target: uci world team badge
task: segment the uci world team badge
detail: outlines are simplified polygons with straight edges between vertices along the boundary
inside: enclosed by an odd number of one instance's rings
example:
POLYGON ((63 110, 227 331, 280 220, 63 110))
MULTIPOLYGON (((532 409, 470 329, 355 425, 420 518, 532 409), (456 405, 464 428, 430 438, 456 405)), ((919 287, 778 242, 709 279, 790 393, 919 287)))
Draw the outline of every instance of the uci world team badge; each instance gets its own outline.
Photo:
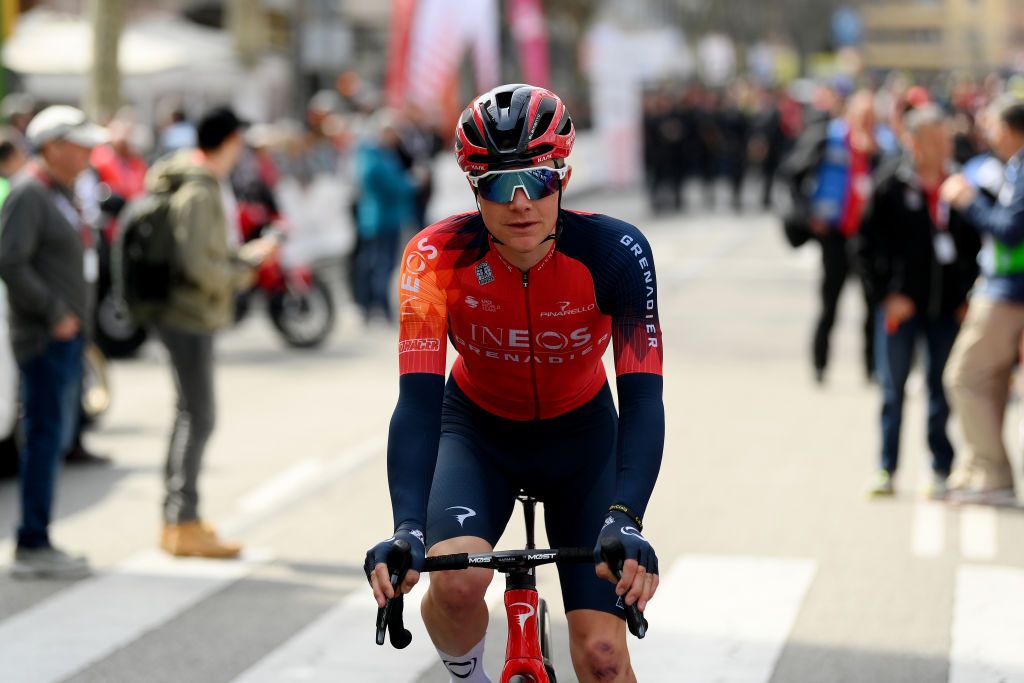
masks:
POLYGON ((476 268, 476 276, 480 285, 485 285, 495 280, 494 276, 490 265, 485 261, 481 261, 476 268))

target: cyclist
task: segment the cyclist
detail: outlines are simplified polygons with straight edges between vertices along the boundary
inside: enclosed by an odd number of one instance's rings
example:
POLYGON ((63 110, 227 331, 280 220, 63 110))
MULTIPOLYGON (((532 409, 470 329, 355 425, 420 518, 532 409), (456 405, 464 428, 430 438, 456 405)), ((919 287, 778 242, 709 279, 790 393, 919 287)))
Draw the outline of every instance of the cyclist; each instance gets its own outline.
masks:
MULTIPOLYGON (((562 193, 572 172, 565 162, 575 139, 574 125, 562 101, 551 91, 527 85, 503 85, 477 97, 462 114, 456 129, 455 155, 475 194, 479 210, 446 218, 416 235, 405 250, 400 278, 400 396, 390 425, 388 471, 395 535, 368 550, 366 568, 378 606, 393 595, 385 562, 394 538, 406 540, 413 548, 413 564, 400 590, 407 592, 417 582, 424 555, 489 552, 500 538, 521 488, 544 501, 547 538, 553 547, 598 546, 605 538, 621 541, 628 557, 618 583, 603 562, 595 571, 585 565, 559 567, 574 666, 580 681, 634 681, 625 641, 622 601, 644 609, 658 586, 657 556, 641 532, 643 515, 659 471, 663 448, 662 349, 654 265, 649 244, 636 227, 606 216, 561 209, 562 193), (620 411, 617 416, 601 358, 609 342, 613 343, 620 411), (447 336, 459 354, 445 385, 447 336)), ((481 666, 488 611, 483 597, 494 572, 475 569, 434 574, 422 604, 423 620, 449 672, 461 681, 489 681, 481 666)))

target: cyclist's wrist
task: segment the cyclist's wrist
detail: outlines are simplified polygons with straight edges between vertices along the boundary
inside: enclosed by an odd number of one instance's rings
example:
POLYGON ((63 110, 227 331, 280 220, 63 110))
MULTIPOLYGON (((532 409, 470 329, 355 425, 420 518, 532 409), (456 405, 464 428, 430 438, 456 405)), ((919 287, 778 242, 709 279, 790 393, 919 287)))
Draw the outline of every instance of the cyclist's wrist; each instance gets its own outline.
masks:
POLYGON ((643 526, 642 517, 633 510, 624 504, 619 503, 615 503, 608 508, 608 512, 611 513, 617 512, 622 514, 629 518, 636 526, 638 531, 642 532, 643 526))

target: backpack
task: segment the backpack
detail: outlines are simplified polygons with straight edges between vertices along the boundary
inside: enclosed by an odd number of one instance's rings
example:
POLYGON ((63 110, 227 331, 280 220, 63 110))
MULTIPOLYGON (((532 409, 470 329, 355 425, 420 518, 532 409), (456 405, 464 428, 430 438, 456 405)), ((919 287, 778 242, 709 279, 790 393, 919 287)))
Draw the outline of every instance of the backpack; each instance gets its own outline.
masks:
POLYGON ((131 317, 137 324, 148 324, 154 322, 169 301, 171 289, 177 280, 177 247, 170 219, 170 206, 174 191, 154 193, 148 193, 128 203, 119 216, 119 228, 111 253, 111 278, 114 295, 126 304, 131 317))

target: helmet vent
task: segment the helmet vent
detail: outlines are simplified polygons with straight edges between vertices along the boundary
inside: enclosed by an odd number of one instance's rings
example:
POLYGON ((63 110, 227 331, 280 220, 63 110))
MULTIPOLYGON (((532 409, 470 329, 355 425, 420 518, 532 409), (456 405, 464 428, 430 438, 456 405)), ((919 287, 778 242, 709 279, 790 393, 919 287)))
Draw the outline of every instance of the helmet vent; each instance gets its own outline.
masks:
POLYGON ((546 112, 539 117, 539 118, 531 139, 535 139, 544 135, 550 126, 553 119, 553 112, 546 112))
POLYGON ((475 146, 480 147, 484 146, 483 140, 480 137, 474 125, 469 122, 465 122, 462 126, 463 130, 468 141, 475 146))
POLYGON ((514 91, 512 90, 505 90, 495 93, 495 104, 497 108, 504 109, 510 107, 514 91))
POLYGON ((561 135, 566 135, 570 132, 572 128, 572 124, 571 117, 566 116, 561 127, 556 134, 561 135))

